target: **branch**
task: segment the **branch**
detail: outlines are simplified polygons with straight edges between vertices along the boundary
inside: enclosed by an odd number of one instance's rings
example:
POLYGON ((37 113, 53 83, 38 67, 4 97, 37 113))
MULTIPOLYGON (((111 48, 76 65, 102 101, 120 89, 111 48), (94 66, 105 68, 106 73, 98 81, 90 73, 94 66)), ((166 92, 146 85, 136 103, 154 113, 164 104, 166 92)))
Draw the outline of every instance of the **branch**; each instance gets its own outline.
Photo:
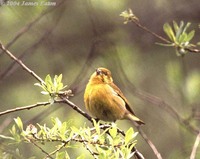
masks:
POLYGON ((190 157, 190 159, 195 159, 197 149, 200 142, 200 130, 199 133, 197 136, 194 144, 192 150, 190 157))
POLYGON ((48 155, 44 157, 44 159, 48 159, 48 157, 53 155, 60 151, 61 149, 65 147, 67 143, 65 142, 66 143, 62 143, 62 145, 57 148, 57 149, 50 153, 48 155))
POLYGON ((92 120, 92 117, 90 116, 85 112, 79 108, 79 107, 69 100, 65 98, 61 97, 60 97, 62 100, 62 102, 67 104, 80 114, 90 121, 90 122, 94 122, 92 120))
MULTIPOLYGON (((169 44, 173 43, 159 35, 154 32, 150 30, 146 27, 141 24, 138 19, 133 18, 132 20, 131 18, 131 22, 135 24, 137 25, 135 26, 137 26, 141 29, 149 33, 158 39, 168 44, 169 44)), ((186 50, 192 53, 200 53, 200 50, 195 48, 186 48, 188 47, 184 48, 186 50)))
POLYGON ((120 68, 120 72, 125 80, 125 86, 133 92, 135 96, 136 96, 142 100, 152 103, 152 104, 161 108, 164 108, 169 114, 170 115, 178 121, 178 123, 184 126, 191 132, 195 134, 198 134, 199 132, 199 130, 195 127, 187 120, 180 116, 176 110, 175 110, 173 106, 172 106, 162 99, 156 96, 150 94, 144 91, 137 89, 134 84, 130 81, 123 69, 122 64, 120 62, 119 56, 115 56, 118 58, 118 67, 120 68))
MULTIPOLYGON (((38 22, 39 22, 39 20, 47 14, 51 12, 58 7, 64 2, 65 2, 65 0, 61 0, 60 3, 59 1, 55 7, 50 7, 50 9, 48 9, 43 12, 36 18, 32 21, 19 30, 12 40, 4 47, 7 49, 13 44, 18 40, 16 39, 18 39, 25 33, 33 26, 38 22)), ((2 53, 4 52, 0 52, 0 56, 2 53)))
POLYGON ((168 40, 157 34, 150 30, 146 27, 142 25, 139 21, 138 19, 138 21, 134 20, 131 21, 136 24, 139 28, 149 33, 158 39, 166 43, 170 44, 171 42, 168 40))
POLYGON ((182 125, 183 125, 190 131, 196 134, 200 133, 199 132, 199 130, 190 124, 188 120, 183 119, 172 106, 167 103, 162 99, 160 99, 160 98, 145 92, 138 90, 136 90, 135 93, 139 98, 149 102, 162 108, 163 108, 174 118, 182 125))
MULTIPOLYGON (((47 32, 46 30, 43 35, 36 41, 35 42, 35 43, 23 51, 18 57, 19 60, 24 60, 27 55, 35 52, 33 51, 36 50, 45 40, 46 39, 50 36, 53 31, 54 30, 55 30, 58 25, 63 13, 62 10, 56 19, 54 23, 54 25, 50 26, 47 30, 46 28, 47 32)), ((15 65, 16 63, 16 61, 14 61, 7 67, 8 68, 3 71, 2 72, 0 75, 0 82, 4 79, 6 78, 14 72, 19 66, 20 65, 15 65)), ((6 46, 4 47, 8 49, 8 47, 6 46)))
POLYGON ((47 158, 53 159, 53 156, 52 158, 50 154, 47 153, 49 152, 47 152, 41 147, 34 142, 35 141, 30 140, 31 144, 32 143, 44 153, 49 157, 47 158))
POLYGON ((144 139, 150 147, 154 153, 156 155, 157 159, 162 159, 162 157, 160 153, 159 153, 157 149, 153 143, 147 136, 143 131, 140 126, 137 126, 137 128, 140 134, 144 139))
POLYGON ((40 102, 38 103, 26 106, 20 107, 15 108, 6 110, 7 111, 0 112, 0 116, 1 116, 11 113, 23 110, 26 110, 27 108, 27 110, 41 106, 45 106, 50 104, 50 102, 40 102))
POLYGON ((37 80, 41 83, 45 83, 44 82, 35 72, 30 69, 20 60, 16 57, 9 51, 5 48, 1 42, 0 43, 0 49, 2 49, 9 57, 15 61, 26 71, 30 74, 37 80))

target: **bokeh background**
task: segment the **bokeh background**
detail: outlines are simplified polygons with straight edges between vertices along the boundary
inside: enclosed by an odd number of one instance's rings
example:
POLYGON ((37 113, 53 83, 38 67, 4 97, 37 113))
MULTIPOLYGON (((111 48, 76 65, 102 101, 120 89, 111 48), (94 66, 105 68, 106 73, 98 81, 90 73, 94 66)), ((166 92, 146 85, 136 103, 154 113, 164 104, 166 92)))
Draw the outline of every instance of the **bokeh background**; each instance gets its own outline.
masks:
MULTIPOLYGON (((101 0, 74 0, 52 1, 51 5, 22 6, 22 0, 10 1, 0 7, 0 40, 14 55, 18 57, 31 69, 43 79, 48 73, 52 76, 56 75, 63 74, 63 82, 73 91, 74 97, 70 99, 84 110, 83 95, 86 84, 90 76, 97 67, 101 66, 111 69, 114 81, 118 85, 130 102, 135 112, 146 124, 143 128, 144 131, 153 142, 163 157, 167 159, 189 158, 196 135, 190 129, 183 125, 168 111, 164 107, 163 103, 166 103, 176 110, 180 116, 188 121, 193 126, 199 129, 200 124, 200 54, 189 53, 183 57, 177 57, 173 48, 156 45, 155 43, 160 41, 146 32, 142 30, 132 23, 124 24, 123 18, 119 16, 122 11, 131 8, 134 14, 138 17, 141 24, 160 35, 165 37, 163 30, 163 24, 167 22, 171 24, 174 19, 178 24, 181 20, 192 23, 190 29, 196 29, 194 44, 199 40, 199 30, 198 26, 200 17, 200 3, 196 0, 178 0, 174 1, 154 0, 117 0, 113 1, 101 0), (160 99, 161 102, 156 104, 147 97, 147 95, 160 99), (20 3, 20 5, 13 3, 15 2, 20 3)), ((5 54, 0 51, 0 111, 44 101, 48 101, 48 97, 40 94, 41 88, 34 86, 37 81, 15 63, 5 54)), ((51 121, 51 117, 59 117, 60 121, 72 120, 75 126, 81 126, 85 123, 89 124, 85 118, 66 105, 54 104, 54 105, 27 110, 6 115, 0 117, 0 134, 8 134, 14 118, 19 116, 26 124, 35 123, 46 124, 50 126, 51 121)), ((152 151, 142 138, 138 135, 136 148, 147 158, 155 158, 152 151)), ((25 157, 36 156, 40 158, 43 154, 32 145, 20 144, 19 147, 25 157)), ((118 126, 123 130, 127 130, 132 124, 128 121, 117 121, 118 126)), ((74 151, 72 148, 69 152, 73 159, 85 151, 81 149, 74 151)), ((200 158, 199 150, 196 158, 200 158)), ((91 157, 87 151, 88 157, 91 157)), ((34 0, 33 2, 41 2, 34 0)))

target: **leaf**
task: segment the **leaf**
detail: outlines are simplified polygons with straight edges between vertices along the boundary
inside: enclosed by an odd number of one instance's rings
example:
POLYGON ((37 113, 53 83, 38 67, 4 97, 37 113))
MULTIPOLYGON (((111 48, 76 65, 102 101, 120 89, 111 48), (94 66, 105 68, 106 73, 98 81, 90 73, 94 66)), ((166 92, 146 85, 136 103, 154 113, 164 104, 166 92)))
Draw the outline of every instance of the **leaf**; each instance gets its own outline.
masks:
POLYGON ((174 43, 168 44, 167 44, 156 42, 157 45, 168 47, 171 47, 175 45, 174 43))
POLYGON ((134 131, 132 127, 128 129, 125 134, 125 145, 126 145, 134 138, 133 133, 134 135, 134 131))
POLYGON ((75 159, 85 159, 85 154, 81 154, 80 156, 75 159))
POLYGON ((56 155, 56 159, 65 159, 65 152, 58 152, 56 155))
POLYGON ((45 78, 45 83, 48 84, 46 83, 52 84, 52 80, 50 75, 48 74, 45 78))
POLYGON ((113 128, 109 129, 109 132, 112 138, 116 138, 117 134, 117 128, 115 127, 111 127, 113 128))
POLYGON ((35 83, 34 85, 37 86, 41 87, 43 86, 39 83, 35 83))
POLYGON ((23 129, 23 124, 20 118, 21 117, 16 117, 18 118, 14 118, 14 120, 21 132, 23 129))
POLYGON ((190 26, 191 24, 189 21, 184 28, 182 32, 185 33, 190 26))
POLYGON ((175 42, 175 38, 176 39, 173 31, 170 25, 168 24, 170 23, 165 23, 163 27, 164 31, 169 38, 172 42, 175 42))
POLYGON ((49 95, 49 92, 43 91, 40 92, 42 93, 40 94, 49 95))
POLYGON ((188 41, 188 42, 192 40, 195 34, 195 30, 191 30, 193 31, 190 31, 190 33, 188 33, 186 41, 188 41))
POLYGON ((176 39, 179 39, 180 35, 184 32, 183 31, 184 22, 182 21, 181 20, 179 28, 176 33, 176 39))
POLYGON ((62 74, 60 74, 57 79, 57 83, 61 83, 62 79, 62 74))
POLYGON ((187 36, 188 35, 184 32, 179 36, 178 41, 179 43, 183 43, 186 42, 187 36))
POLYGON ((0 138, 5 139, 14 140, 14 138, 13 137, 5 136, 0 134, 0 138))
POLYGON ((177 21, 173 21, 173 25, 175 32, 176 33, 179 29, 179 27, 177 23, 175 22, 177 21))
POLYGON ((94 126, 98 135, 100 135, 100 131, 99 122, 95 122, 97 121, 94 119, 92 119, 93 121, 94 126))

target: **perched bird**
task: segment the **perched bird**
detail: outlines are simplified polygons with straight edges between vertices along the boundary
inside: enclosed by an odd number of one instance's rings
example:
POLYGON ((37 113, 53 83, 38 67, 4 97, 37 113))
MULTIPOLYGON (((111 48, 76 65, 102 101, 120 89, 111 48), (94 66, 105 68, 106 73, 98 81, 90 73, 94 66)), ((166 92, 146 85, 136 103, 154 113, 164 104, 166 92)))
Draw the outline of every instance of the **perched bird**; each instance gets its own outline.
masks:
POLYGON ((128 119, 135 122, 140 125, 145 123, 143 121, 138 118, 130 107, 130 105, 128 101, 123 94, 119 88, 113 83, 113 79, 112 78, 111 73, 108 69, 104 68, 97 68, 96 70, 91 76, 85 90, 84 96, 84 100, 86 108, 91 114, 92 115, 97 118, 104 121, 114 121, 122 119, 128 119))

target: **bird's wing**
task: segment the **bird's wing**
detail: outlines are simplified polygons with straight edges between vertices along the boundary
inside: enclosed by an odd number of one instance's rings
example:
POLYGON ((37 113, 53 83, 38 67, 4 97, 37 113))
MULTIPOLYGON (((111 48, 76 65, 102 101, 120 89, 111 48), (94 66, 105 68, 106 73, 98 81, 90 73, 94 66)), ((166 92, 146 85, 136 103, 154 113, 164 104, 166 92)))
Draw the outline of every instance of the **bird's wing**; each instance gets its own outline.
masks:
POLYGON ((121 91, 114 83, 110 83, 109 85, 114 91, 114 93, 115 91, 117 95, 125 102, 125 106, 128 111, 134 115, 135 115, 135 114, 131 108, 129 103, 127 99, 125 97, 121 91))

